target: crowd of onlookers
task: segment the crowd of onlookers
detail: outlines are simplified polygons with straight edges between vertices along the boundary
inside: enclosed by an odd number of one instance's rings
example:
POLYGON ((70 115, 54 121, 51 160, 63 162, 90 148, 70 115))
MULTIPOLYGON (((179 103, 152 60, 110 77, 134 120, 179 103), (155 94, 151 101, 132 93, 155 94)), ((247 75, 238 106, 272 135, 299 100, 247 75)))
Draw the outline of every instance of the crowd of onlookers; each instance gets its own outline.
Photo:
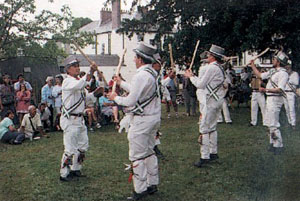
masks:
MULTIPOLYGON (((0 109, 1 113, 0 134, 1 141, 5 143, 16 144, 21 144, 23 140, 27 139, 32 140, 36 140, 42 137, 50 137, 49 132, 56 131, 61 131, 60 122, 59 120, 62 113, 62 90, 63 76, 59 74, 54 78, 49 75, 45 81, 45 85, 40 90, 41 96, 41 100, 39 104, 35 105, 32 95, 33 91, 31 84, 25 80, 23 75, 21 74, 17 76, 17 80, 14 84, 9 75, 4 75, 2 78, 2 82, 0 85, 0 109)), ((102 126, 110 124, 114 124, 115 128, 119 129, 119 116, 122 109, 113 102, 108 99, 108 96, 111 91, 113 84, 113 78, 108 83, 100 70, 98 71, 96 76, 87 75, 87 81, 88 83, 85 89, 85 109, 84 114, 87 126, 89 131, 92 132, 102 126)), ((125 93, 118 86, 115 91, 121 95, 125 93)), ((80 76, 84 76, 85 72, 81 72, 80 76)))

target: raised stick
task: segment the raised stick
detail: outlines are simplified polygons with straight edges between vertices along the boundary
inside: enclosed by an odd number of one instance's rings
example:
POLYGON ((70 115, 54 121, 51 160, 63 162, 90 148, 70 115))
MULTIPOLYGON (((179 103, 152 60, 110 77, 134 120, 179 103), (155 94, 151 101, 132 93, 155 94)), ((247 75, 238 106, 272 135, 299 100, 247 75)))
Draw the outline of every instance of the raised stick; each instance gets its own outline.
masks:
POLYGON ((194 61, 197 51, 200 41, 199 39, 196 44, 192 59, 189 69, 191 69, 194 63, 194 61))
POLYGON ((168 44, 169 48, 170 60, 171 64, 171 68, 174 69, 175 67, 173 56, 172 50, 172 46, 170 43, 168 44))
POLYGON ((81 49, 77 42, 74 40, 73 39, 73 43, 77 49, 85 58, 91 65, 94 63, 96 63, 88 57, 81 49))
MULTIPOLYGON (((121 68, 122 62, 123 64, 124 57, 126 53, 127 49, 125 48, 123 51, 122 55, 119 61, 118 68, 117 66, 116 74, 114 75, 119 76, 121 68)), ((116 90, 116 86, 117 82, 115 81, 114 81, 112 89, 112 93, 114 93, 116 90)))
MULTIPOLYGON (((254 61, 263 55, 270 50, 270 48, 266 48, 266 49, 252 59, 254 61)), ((252 63, 248 63, 246 66, 250 65, 252 63)))

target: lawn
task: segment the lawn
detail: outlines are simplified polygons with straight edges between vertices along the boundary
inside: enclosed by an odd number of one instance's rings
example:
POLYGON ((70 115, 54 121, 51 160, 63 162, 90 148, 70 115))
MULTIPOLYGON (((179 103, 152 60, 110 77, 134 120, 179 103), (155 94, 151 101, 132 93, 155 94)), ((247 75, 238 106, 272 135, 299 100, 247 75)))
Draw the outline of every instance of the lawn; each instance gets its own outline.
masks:
MULTIPOLYGON (((198 133, 197 117, 184 117, 183 107, 180 107, 180 118, 176 119, 174 114, 169 120, 163 113, 161 132, 163 133, 160 148, 167 158, 159 161, 161 183, 157 194, 150 196, 143 200, 174 201, 204 201, 293 201, 300 200, 300 142, 299 125, 296 131, 286 127, 283 121, 282 131, 285 148, 284 153, 276 156, 267 151, 268 139, 265 128, 260 125, 256 127, 248 127, 251 111, 247 108, 235 108, 232 112, 233 125, 218 124, 219 136, 219 160, 210 164, 203 168, 193 168, 193 163, 199 159, 199 147, 197 143, 198 133)), ((90 147, 84 166, 83 171, 88 177, 66 183, 59 182, 59 171, 60 161, 63 150, 62 133, 51 133, 51 138, 31 142, 27 141, 19 146, 15 146, 0 144, 0 201, 85 201, 124 200, 132 192, 132 184, 128 184, 128 172, 124 172, 124 163, 128 163, 128 148, 126 134, 117 134, 112 126, 101 128, 93 133, 89 133, 90 147)))

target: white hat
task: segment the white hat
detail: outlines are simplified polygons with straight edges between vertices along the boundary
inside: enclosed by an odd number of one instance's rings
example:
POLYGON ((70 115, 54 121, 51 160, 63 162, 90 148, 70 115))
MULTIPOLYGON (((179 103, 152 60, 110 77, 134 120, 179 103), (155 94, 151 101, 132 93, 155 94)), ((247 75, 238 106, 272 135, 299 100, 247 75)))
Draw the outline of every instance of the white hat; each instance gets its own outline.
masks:
POLYGON ((224 56, 225 50, 225 49, 219 46, 212 44, 211 47, 208 52, 219 58, 223 58, 225 55, 224 56))
POLYGON ((46 81, 47 82, 53 80, 53 77, 51 76, 47 76, 46 81))
POLYGON ((280 51, 279 51, 276 56, 273 57, 275 58, 283 65, 288 65, 289 58, 284 52, 280 51))
POLYGON ((156 47, 153 46, 149 44, 147 44, 143 42, 142 42, 140 43, 139 43, 137 48, 132 50, 135 52, 135 53, 143 58, 147 59, 153 62, 155 62, 155 59, 153 57, 157 50, 156 47))

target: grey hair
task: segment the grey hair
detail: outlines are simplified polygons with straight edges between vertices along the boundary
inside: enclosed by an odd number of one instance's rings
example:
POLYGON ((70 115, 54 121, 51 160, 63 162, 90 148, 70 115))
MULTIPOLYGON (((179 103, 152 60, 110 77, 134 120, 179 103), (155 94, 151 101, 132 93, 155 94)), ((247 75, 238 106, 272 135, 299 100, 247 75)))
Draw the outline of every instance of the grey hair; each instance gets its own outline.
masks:
POLYGON ((28 108, 28 112, 29 111, 36 108, 34 105, 30 105, 28 108))

